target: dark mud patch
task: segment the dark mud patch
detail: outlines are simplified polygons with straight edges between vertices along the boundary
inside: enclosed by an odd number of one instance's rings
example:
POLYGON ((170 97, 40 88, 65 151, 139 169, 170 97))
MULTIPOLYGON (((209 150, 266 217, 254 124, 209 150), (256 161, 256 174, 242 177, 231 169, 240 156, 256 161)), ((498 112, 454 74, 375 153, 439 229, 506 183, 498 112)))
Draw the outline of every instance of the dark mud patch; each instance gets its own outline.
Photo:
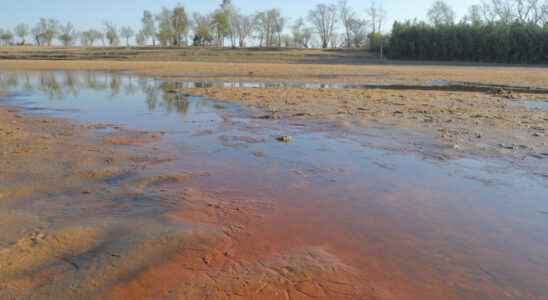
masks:
POLYGON ((406 91, 404 90, 429 91, 468 92, 477 92, 490 93, 509 98, 513 98, 512 93, 519 93, 548 95, 548 89, 542 88, 501 85, 492 85, 476 83, 460 82, 454 82, 443 80, 435 80, 416 85, 404 84, 398 84, 377 82, 371 83, 316 83, 294 82, 281 82, 239 81, 231 81, 212 80, 208 81, 179 81, 168 84, 170 91, 176 91, 180 89, 211 88, 244 89, 312 89, 385 89, 406 91))
POLYGON ((131 188, 136 188, 142 190, 153 188, 164 187, 188 181, 188 180, 199 177, 205 177, 210 175, 207 173, 192 173, 188 172, 190 173, 185 173, 165 175, 160 175, 136 180, 130 183, 128 183, 131 188))
POLYGON ((103 142, 110 145, 129 146, 142 146, 153 143, 159 141, 163 137, 163 133, 152 133, 144 131, 127 131, 119 133, 109 135, 103 138, 103 142))

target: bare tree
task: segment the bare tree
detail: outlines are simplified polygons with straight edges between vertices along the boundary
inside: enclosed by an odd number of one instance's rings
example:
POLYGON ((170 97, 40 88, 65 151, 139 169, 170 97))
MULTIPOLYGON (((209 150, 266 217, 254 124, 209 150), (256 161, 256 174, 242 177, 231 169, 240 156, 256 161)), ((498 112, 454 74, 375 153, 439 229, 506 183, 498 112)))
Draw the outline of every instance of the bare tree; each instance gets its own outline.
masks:
POLYGON ((143 30, 142 30, 138 32, 135 37, 135 41, 138 46, 145 46, 146 44, 147 38, 145 33, 144 34, 143 30))
POLYGON ((283 30, 285 26, 285 18, 281 17, 281 12, 277 9, 273 9, 265 11, 259 12, 255 15, 255 23, 258 36, 259 40, 259 44, 262 48, 264 46, 268 48, 281 45, 281 39, 283 30))
POLYGON ((367 20, 362 20, 357 18, 349 19, 349 26, 351 41, 351 45, 356 48, 360 48, 365 46, 367 39, 368 33, 368 29, 369 24, 367 20))
POLYGON ((455 22, 455 12, 447 3, 442 0, 438 0, 433 3, 427 14, 429 18, 431 23, 436 26, 453 25, 455 22))
POLYGON ((548 21, 548 1, 544 0, 491 0, 488 2, 483 2, 484 13, 491 22, 496 20, 506 24, 514 22, 527 23, 533 23, 541 26, 548 21))
POLYGON ((230 0, 223 0, 222 5, 221 3, 220 9, 226 17, 226 20, 228 24, 228 36, 230 40, 232 47, 236 47, 238 40, 238 32, 237 28, 239 15, 237 8, 234 6, 230 0))
POLYGON ((51 46, 54 38, 57 34, 59 30, 59 23, 57 20, 45 18, 41 18, 40 20, 31 31, 36 43, 39 45, 45 44, 51 46))
POLYGON ((312 37, 313 30, 306 26, 304 19, 301 17, 295 21, 291 28, 292 37, 294 46, 298 48, 309 48, 310 41, 312 37))
POLYGON ((178 4, 173 10, 171 18, 171 24, 174 36, 173 44, 177 46, 182 46, 187 44, 187 36, 189 28, 189 20, 185 9, 182 5, 178 4))
POLYGON ((60 25, 59 28, 59 34, 58 39, 60 40, 64 47, 68 47, 72 45, 76 39, 77 33, 72 23, 69 22, 64 25, 60 25))
POLYGON ((30 34, 30 26, 24 23, 19 23, 14 29, 14 31, 17 37, 19 37, 21 41, 21 45, 24 45, 26 41, 26 37, 30 34))
POLYGON ((127 26, 125 26, 121 28, 120 33, 121 37, 125 39, 126 41, 126 46, 129 47, 130 45, 130 44, 129 40, 135 35, 134 31, 131 27, 127 26))
POLYGON ((341 0, 339 3, 339 13, 341 21, 345 31, 345 43, 347 48, 352 48, 352 30, 351 26, 352 26, 356 18, 356 13, 348 4, 348 0, 341 0))
POLYGON ((175 34, 172 27, 171 21, 172 15, 170 10, 164 7, 155 17, 158 24, 158 29, 157 36, 161 46, 167 46, 171 45, 174 39, 175 34))
POLYGON ((116 26, 112 23, 108 21, 105 21, 104 24, 105 29, 104 36, 108 42, 109 46, 115 46, 119 45, 119 39, 118 30, 116 26))
POLYGON ((193 43, 196 46, 206 46, 210 44, 213 40, 212 33, 211 35, 212 29, 212 21, 210 15, 202 15, 198 13, 193 13, 193 23, 194 27, 193 30, 194 34, 193 43))
MULTIPOLYGON (((370 46, 373 41, 378 42, 379 56, 382 60, 384 56, 384 37, 382 31, 384 23, 386 16, 386 12, 382 6, 383 5, 377 5, 374 0, 367 11, 367 14, 369 18, 369 22, 371 26, 370 42, 370 46)), ((374 45, 375 47, 378 45, 374 45)))
POLYGON ((386 12, 382 6, 383 5, 377 5, 375 1, 373 1, 370 6, 366 11, 369 18, 369 22, 372 30, 370 31, 373 33, 381 33, 382 31, 382 27, 383 27, 386 16, 386 12))
POLYGON ((303 47, 302 44, 302 33, 304 25, 304 21, 302 17, 296 20, 291 27, 291 32, 294 46, 298 48, 303 47))
POLYGON ((237 13, 232 16, 232 24, 235 35, 238 41, 238 46, 243 49, 246 45, 247 39, 251 36, 254 30, 254 20, 252 16, 244 15, 240 13, 237 13))
POLYGON ((150 11, 145 10, 143 13, 142 22, 143 27, 142 28, 141 33, 145 40, 151 39, 154 47, 156 44, 156 26, 155 22, 154 17, 150 11))
POLYGON ((103 34, 97 30, 91 29, 90 30, 84 31, 80 33, 80 41, 81 45, 86 47, 90 47, 94 46, 95 42, 102 39, 103 34))
POLYGON ((308 18, 310 22, 315 28, 321 39, 322 48, 328 48, 329 44, 334 32, 337 21, 337 7, 332 4, 318 4, 315 8, 309 12, 308 18))
POLYGON ((464 22, 468 23, 474 26, 476 26, 481 25, 484 21, 484 14, 482 5, 476 4, 477 5, 473 5, 468 8, 468 14, 463 18, 464 22))

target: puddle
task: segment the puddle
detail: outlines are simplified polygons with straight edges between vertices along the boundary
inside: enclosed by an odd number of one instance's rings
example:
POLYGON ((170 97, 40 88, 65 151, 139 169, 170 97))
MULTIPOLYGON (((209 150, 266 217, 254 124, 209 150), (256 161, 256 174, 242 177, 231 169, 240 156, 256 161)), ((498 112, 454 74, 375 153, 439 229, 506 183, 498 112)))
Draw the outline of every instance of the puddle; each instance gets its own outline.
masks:
MULTIPOLYGON (((279 236, 305 240, 315 245, 324 245, 353 257, 353 268, 367 271, 372 266, 387 278, 394 273, 406 284, 421 286, 421 282, 430 282, 444 293, 464 296, 468 299, 484 299, 486 295, 532 295, 542 298, 548 296, 545 284, 548 279, 548 217, 539 213, 548 210, 548 188, 543 182, 527 176, 504 161, 468 158, 464 160, 443 161, 431 160, 405 151, 406 145, 397 144, 411 139, 415 142, 428 138, 388 129, 341 129, 326 123, 310 123, 295 125, 283 120, 264 120, 254 117, 258 113, 231 103, 170 93, 170 85, 153 78, 97 72, 57 72, 0 73, 0 89, 19 94, 0 100, 2 105, 20 106, 28 113, 67 118, 86 123, 122 124, 128 127, 166 133, 158 147, 172 154, 173 159, 148 172, 158 176, 186 172, 208 173, 207 177, 192 179, 197 189, 230 197, 235 194, 235 199, 262 199, 273 207, 265 217, 271 226, 285 233, 279 236), (280 143, 275 139, 281 136, 291 136, 290 143, 280 143), (391 152, 372 145, 390 145, 391 152)), ((129 212, 158 213, 163 204, 161 199, 150 196, 134 195, 128 199, 120 199, 112 213, 115 218, 129 212)), ((289 83, 217 82, 180 82, 177 87, 300 87, 304 85, 289 83)), ((363 88, 363 85, 306 84, 304 88, 363 88)), ((70 197, 69 212, 92 204, 70 197)), ((127 176, 109 178, 114 188, 127 181, 127 176)))
POLYGON ((521 100, 517 101, 513 101, 511 102, 512 106, 520 107, 524 107, 533 110, 548 110, 548 101, 534 101, 521 100))
POLYGON ((236 81, 184 81, 182 82, 177 82, 173 83, 173 88, 250 88, 275 89, 290 88, 313 89, 363 89, 377 87, 389 87, 389 84, 377 83, 362 84, 344 83, 309 83, 287 82, 258 82, 236 81))

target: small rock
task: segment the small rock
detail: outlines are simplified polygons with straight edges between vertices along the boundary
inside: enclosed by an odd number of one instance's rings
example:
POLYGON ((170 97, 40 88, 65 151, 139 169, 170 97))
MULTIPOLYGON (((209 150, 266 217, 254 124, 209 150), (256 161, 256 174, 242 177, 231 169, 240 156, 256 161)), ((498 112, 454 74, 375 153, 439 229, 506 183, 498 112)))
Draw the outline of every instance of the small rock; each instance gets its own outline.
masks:
POLYGON ((277 137, 276 140, 280 142, 286 143, 290 143, 292 141, 292 137, 290 136, 279 136, 281 137, 277 137))
POLYGON ((544 134, 536 132, 532 134, 534 135, 532 136, 537 137, 544 137, 544 134))
POLYGON ((499 144, 499 147, 505 149, 510 150, 514 150, 515 148, 515 146, 513 145, 503 144, 499 144))
POLYGON ((453 149, 458 150, 461 148, 459 145, 455 144, 454 146, 453 144, 453 149))

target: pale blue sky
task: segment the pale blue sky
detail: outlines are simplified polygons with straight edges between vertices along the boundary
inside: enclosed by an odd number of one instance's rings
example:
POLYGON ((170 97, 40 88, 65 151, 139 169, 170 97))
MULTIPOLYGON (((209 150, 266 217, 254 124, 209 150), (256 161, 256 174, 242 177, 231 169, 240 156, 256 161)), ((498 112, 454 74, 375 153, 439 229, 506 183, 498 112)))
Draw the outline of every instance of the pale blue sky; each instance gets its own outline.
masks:
MULTIPOLYGON (((113 21, 117 25, 130 25, 136 28, 140 27, 140 18, 144 9, 157 11, 163 6, 171 7, 178 3, 183 4, 190 11, 208 12, 217 7, 221 1, 217 0, 82 0, 2 0, 2 7, 0 11, 0 28, 11 28, 21 22, 33 24, 41 17, 51 17, 65 22, 70 21, 80 29, 85 29, 89 27, 98 27, 105 20, 113 21)), ((246 0, 233 0, 233 3, 247 13, 251 13, 255 11, 274 7, 282 10, 283 14, 293 20, 300 16, 306 16, 308 10, 316 4, 330 2, 323 0, 309 0, 305 1, 289 0, 268 1, 246 0)), ((388 0, 382 1, 376 1, 383 5, 388 14, 387 27, 391 27, 391 23, 396 19, 401 20, 416 18, 425 18, 426 11, 435 0, 388 0)), ((476 3, 480 0, 448 0, 447 2, 455 9, 459 16, 465 14, 468 6, 476 3)), ((369 5, 370 0, 349 0, 349 4, 362 14, 369 5)))

